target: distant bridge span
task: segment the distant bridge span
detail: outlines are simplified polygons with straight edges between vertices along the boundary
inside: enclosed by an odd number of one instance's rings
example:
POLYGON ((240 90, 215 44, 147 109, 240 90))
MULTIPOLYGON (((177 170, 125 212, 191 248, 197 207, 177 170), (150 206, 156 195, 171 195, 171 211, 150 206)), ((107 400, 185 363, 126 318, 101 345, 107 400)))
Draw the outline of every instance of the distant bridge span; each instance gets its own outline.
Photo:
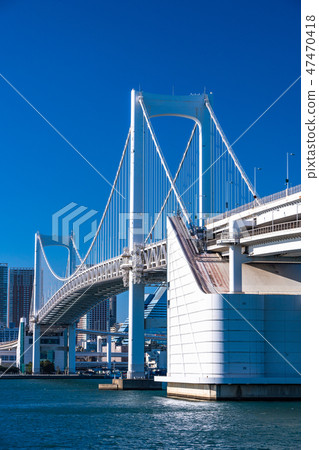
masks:
POLYGON ((114 295, 117 295, 128 290, 127 278, 129 270, 131 270, 132 266, 141 263, 141 266, 134 268, 136 276, 140 276, 143 283, 148 285, 157 284, 162 284, 166 282, 166 241, 161 241, 154 244, 150 244, 140 250, 138 246, 132 258, 121 255, 88 268, 84 270, 62 286, 52 297, 39 311, 37 318, 37 323, 44 325, 49 325, 53 323, 57 325, 69 325, 73 323, 86 313, 93 307, 100 302, 114 295))

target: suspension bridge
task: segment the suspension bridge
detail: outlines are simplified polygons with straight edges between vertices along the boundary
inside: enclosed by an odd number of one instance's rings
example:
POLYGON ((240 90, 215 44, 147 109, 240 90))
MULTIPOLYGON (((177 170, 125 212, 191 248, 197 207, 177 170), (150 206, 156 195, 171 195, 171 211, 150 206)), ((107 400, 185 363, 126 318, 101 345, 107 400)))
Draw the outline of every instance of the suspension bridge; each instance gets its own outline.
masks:
POLYGON ((51 237, 37 233, 35 241, 35 270, 34 293, 31 316, 35 338, 33 348, 33 372, 39 371, 39 337, 44 326, 71 326, 82 316, 100 301, 129 289, 129 304, 130 326, 129 376, 135 377, 144 375, 144 366, 140 349, 138 359, 135 347, 141 347, 142 332, 141 313, 143 306, 144 286, 166 283, 166 219, 168 215, 180 214, 189 226, 204 226, 204 220, 212 215, 213 211, 222 212, 226 204, 229 208, 244 204, 257 197, 249 180, 225 137, 214 113, 208 95, 194 95, 182 97, 153 95, 132 91, 131 104, 131 124, 110 194, 100 223, 86 255, 81 258, 73 238, 66 244, 58 243, 69 248, 68 276, 62 277, 55 273, 45 253, 46 246, 57 244, 51 237), (174 178, 171 173, 152 126, 151 118, 160 116, 178 116, 193 120, 194 126, 174 178), (222 179, 226 180, 227 192, 223 188, 222 179))
MULTIPOLYGON (((68 329, 68 348, 75 348, 75 325, 79 318, 100 302, 113 295, 129 290, 129 323, 128 378, 144 378, 144 286, 168 285, 169 256, 167 246, 168 220, 179 237, 184 253, 202 290, 207 293, 218 292, 230 293, 243 292, 242 265, 259 257, 259 262, 299 262, 300 250, 300 188, 288 189, 278 196, 266 200, 260 199, 229 143, 213 111, 211 95, 167 96, 133 91, 131 95, 131 121, 127 137, 106 206, 96 232, 85 255, 81 256, 75 241, 77 236, 59 237, 46 236, 35 233, 35 272, 33 298, 29 325, 33 335, 32 357, 34 374, 40 372, 40 337, 56 329, 68 329), (176 172, 172 174, 154 130, 152 119, 165 116, 181 117, 193 121, 193 127, 176 172), (56 273, 46 254, 46 247, 60 244, 68 249, 69 254, 65 277, 56 273), (271 227, 262 226, 271 222, 271 227)), ((71 373, 75 369, 75 355, 69 363, 71 373)), ((294 293, 297 287, 291 286, 289 291, 294 293)))

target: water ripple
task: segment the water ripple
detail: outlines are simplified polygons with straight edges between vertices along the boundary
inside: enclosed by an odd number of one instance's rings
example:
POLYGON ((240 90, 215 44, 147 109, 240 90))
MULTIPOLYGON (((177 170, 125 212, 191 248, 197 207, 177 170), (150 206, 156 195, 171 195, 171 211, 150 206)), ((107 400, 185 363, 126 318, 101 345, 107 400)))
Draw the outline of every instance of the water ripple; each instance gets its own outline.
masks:
POLYGON ((196 402, 168 399, 165 392, 135 391, 98 391, 98 380, 1 380, 0 411, 1 435, 0 448, 39 449, 43 448, 76 449, 136 449, 140 450, 207 449, 265 450, 296 449, 300 448, 300 402, 196 402))

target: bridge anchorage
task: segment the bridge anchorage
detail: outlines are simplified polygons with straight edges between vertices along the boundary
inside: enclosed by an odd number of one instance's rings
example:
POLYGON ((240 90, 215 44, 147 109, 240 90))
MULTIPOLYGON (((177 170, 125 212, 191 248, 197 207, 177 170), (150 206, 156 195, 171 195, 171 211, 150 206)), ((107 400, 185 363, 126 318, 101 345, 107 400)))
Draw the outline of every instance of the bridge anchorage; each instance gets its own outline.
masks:
MULTIPOLYGON (((35 275, 31 318, 29 328, 33 336, 32 357, 34 374, 40 371, 41 338, 53 333, 60 336, 58 346, 68 352, 68 360, 64 359, 70 373, 75 372, 75 350, 76 322, 92 308, 108 297, 129 291, 128 379, 144 379, 144 290, 147 285, 168 285, 168 375, 165 381, 176 383, 220 383, 243 379, 243 371, 247 369, 254 382, 267 379, 267 354, 262 354, 260 341, 252 340, 255 346, 255 365, 246 361, 252 330, 245 330, 237 343, 243 361, 237 364, 234 352, 225 336, 234 331, 231 326, 249 326, 240 315, 226 322, 231 302, 238 306, 246 295, 251 308, 247 315, 256 319, 251 311, 258 310, 260 316, 270 314, 265 305, 272 302, 267 296, 279 295, 278 304, 294 296, 295 310, 290 312, 296 318, 298 314, 298 277, 300 226, 285 229, 283 223, 301 219, 299 190, 291 189, 265 200, 258 196, 223 132, 211 105, 212 95, 170 96, 131 91, 131 123, 114 181, 99 226, 85 255, 81 256, 72 235, 65 245, 69 253, 68 265, 65 276, 57 275, 45 253, 46 246, 57 245, 57 241, 37 233, 35 237, 35 275), (165 116, 180 117, 193 122, 193 127, 174 177, 166 161, 167 149, 161 150, 153 124, 165 116), (263 232, 261 228, 273 226, 272 230, 263 232), (218 357, 211 349, 220 348, 218 357), (219 314, 221 318, 217 324, 214 317, 219 314)), ((289 373, 279 365, 277 380, 283 380, 289 373)), ((276 354, 280 359, 284 351, 279 350, 276 354)), ((177 387, 171 395, 179 395, 177 387)), ((24 341, 29 338, 24 331, 24 341)))

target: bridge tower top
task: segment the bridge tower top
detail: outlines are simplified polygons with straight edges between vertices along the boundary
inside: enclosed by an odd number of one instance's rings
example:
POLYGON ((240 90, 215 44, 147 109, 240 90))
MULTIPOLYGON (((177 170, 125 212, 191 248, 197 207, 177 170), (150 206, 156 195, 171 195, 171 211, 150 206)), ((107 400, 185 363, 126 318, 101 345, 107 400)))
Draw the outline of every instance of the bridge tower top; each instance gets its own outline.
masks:
MULTIPOLYGON (((198 211, 199 221, 202 225, 205 218, 208 218, 213 209, 212 205, 213 193, 211 187, 211 178, 212 173, 209 169, 212 163, 212 138, 211 115, 207 106, 212 101, 212 95, 202 94, 189 95, 185 96, 165 95, 146 93, 132 90, 131 117, 131 126, 132 140, 139 139, 136 133, 137 129, 142 130, 143 114, 146 111, 149 117, 173 116, 186 118, 192 120, 197 124, 199 132, 198 150, 199 166, 198 180, 199 186, 198 211)), ((137 146, 134 144, 134 151, 137 152, 137 146)), ((142 144, 140 146, 142 152, 142 144)))

